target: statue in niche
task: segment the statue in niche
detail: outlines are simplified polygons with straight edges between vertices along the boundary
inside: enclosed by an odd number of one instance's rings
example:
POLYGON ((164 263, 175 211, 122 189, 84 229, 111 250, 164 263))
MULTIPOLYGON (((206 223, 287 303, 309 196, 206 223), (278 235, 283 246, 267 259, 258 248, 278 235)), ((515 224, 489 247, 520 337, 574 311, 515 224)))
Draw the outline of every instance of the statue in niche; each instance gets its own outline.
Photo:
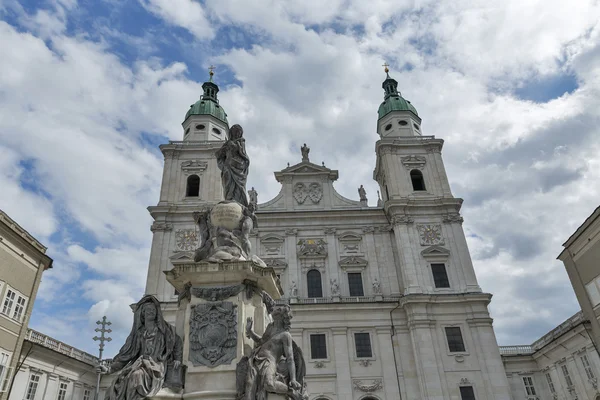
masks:
POLYGON ((292 317, 291 309, 288 305, 267 307, 271 312, 273 320, 267 327, 262 338, 252 330, 253 322, 252 318, 248 318, 246 324, 246 336, 254 341, 256 346, 250 355, 242 358, 236 367, 237 383, 237 400, 267 400, 268 393, 281 394, 292 400, 307 400, 306 386, 304 380, 306 369, 302 351, 293 340, 289 332, 292 317))
POLYGON ((292 281, 292 283, 290 289, 290 293, 291 297, 297 297, 298 292, 297 285, 295 281, 292 281))
POLYGON ((301 147, 302 161, 303 162, 309 162, 309 156, 310 148, 304 143, 305 144, 301 147))
POLYGON ((105 366, 98 366, 98 370, 102 373, 120 372, 105 395, 105 399, 112 400, 140 400, 154 396, 163 386, 179 392, 182 387, 182 340, 175 332, 174 328, 164 320, 158 300, 153 295, 146 295, 135 305, 133 327, 124 345, 113 359, 109 369, 105 366))
POLYGON ((364 185, 360 185, 360 186, 358 189, 358 190, 360 201, 365 202, 367 201, 366 192, 366 191, 363 186, 364 185))
POLYGON ((217 163, 218 167, 221 171, 221 177, 224 196, 225 200, 230 200, 235 201, 244 206, 248 207, 248 200, 246 194, 246 183, 250 161, 245 148, 245 140, 243 137, 243 130, 241 126, 237 124, 231 127, 229 133, 229 138, 216 153, 217 163))
POLYGON ((339 286, 337 280, 338 279, 330 279, 331 294, 334 296, 340 295, 339 294, 339 286))
POLYGON ((258 198, 258 194, 254 187, 252 187, 251 190, 248 191, 249 199, 249 203, 254 205, 255 209, 257 208, 258 198))
POLYGON ((374 294, 381 294, 381 285, 378 279, 376 278, 375 278, 372 284, 374 294))

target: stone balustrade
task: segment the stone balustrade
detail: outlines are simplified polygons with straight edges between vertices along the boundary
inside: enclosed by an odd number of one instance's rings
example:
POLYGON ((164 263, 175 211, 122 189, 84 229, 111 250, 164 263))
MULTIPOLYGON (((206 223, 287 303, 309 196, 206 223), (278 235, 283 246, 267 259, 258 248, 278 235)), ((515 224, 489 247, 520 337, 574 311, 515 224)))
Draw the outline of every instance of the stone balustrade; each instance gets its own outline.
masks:
POLYGON ((75 348, 48 336, 32 329, 28 329, 26 340, 66 355, 86 363, 94 366, 98 364, 98 358, 81 350, 75 348))
POLYGON ((532 346, 530 345, 513 345, 511 346, 499 346, 500 354, 503 355, 529 355, 533 354, 534 350, 532 346))

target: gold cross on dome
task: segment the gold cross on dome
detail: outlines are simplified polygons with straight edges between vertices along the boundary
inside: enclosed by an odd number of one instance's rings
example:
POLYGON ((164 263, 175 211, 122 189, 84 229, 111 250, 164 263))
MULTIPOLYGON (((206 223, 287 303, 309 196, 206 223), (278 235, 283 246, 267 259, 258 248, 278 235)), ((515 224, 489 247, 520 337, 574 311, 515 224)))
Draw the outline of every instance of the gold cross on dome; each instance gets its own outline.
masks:
POLYGON ((382 65, 384 68, 384 72, 385 70, 386 74, 389 72, 389 68, 387 68, 391 65, 387 64, 387 62, 383 62, 385 63, 382 65))
POLYGON ((212 82, 212 78, 214 74, 214 69, 216 69, 216 67, 212 65, 210 65, 208 69, 209 69, 209 73, 210 79, 212 82))

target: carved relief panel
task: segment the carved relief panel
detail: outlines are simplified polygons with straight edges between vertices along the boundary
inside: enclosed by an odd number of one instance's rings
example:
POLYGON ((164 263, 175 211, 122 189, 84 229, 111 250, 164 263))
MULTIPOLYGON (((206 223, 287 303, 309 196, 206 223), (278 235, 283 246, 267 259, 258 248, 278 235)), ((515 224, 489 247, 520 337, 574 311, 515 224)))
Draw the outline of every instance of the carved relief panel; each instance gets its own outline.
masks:
POLYGON ((297 243, 298 248, 297 253, 299 257, 307 257, 326 258, 328 251, 327 246, 327 242, 321 238, 307 239, 300 239, 297 243))
POLYGON ((299 182, 294 185, 293 194, 295 199, 298 204, 304 204, 308 198, 314 204, 318 204, 322 198, 323 194, 323 188, 321 183, 317 182, 305 183, 299 182))
POLYGON ((281 256, 285 255, 285 251, 284 238, 276 235, 270 235, 264 237, 260 239, 260 244, 261 254, 265 256, 281 256))
POLYGON ((339 236, 339 249, 340 253, 345 255, 362 254, 363 250, 362 249, 362 236, 354 233, 349 232, 343 234, 339 236))

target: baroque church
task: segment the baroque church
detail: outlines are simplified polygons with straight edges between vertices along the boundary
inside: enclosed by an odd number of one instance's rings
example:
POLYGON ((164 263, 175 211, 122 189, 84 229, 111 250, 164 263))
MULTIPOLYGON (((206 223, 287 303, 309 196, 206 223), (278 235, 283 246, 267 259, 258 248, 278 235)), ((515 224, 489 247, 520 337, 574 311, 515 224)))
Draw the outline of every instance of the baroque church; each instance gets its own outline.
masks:
MULTIPOLYGON (((257 208, 258 226, 251 231, 250 240, 255 253, 275 272, 285 295, 278 302, 291 305, 294 315, 290 334, 301 348, 307 365, 306 378, 310 400, 492 400, 600 400, 600 264, 600 206, 565 243, 559 259, 563 261, 582 310, 531 344, 498 347, 487 306, 492 296, 479 288, 462 227, 461 200, 452 196, 441 155, 444 141, 422 133, 421 120, 415 107, 400 95, 396 81, 388 75, 383 83, 384 97, 378 111, 376 157, 373 175, 383 195, 375 207, 368 206, 364 189, 359 189, 360 201, 344 198, 333 188, 339 172, 311 162, 308 145, 301 146, 301 162, 273 173, 282 188, 276 198, 257 205, 257 193, 251 188, 248 198, 257 208)), ((229 136, 229 124, 212 78, 203 84, 204 95, 188 110, 183 123, 183 139, 160 146, 165 162, 159 203, 148 208, 155 222, 145 293, 159 298, 165 319, 182 332, 184 321, 176 315, 182 297, 167 280, 164 272, 192 262, 195 250, 200 244, 194 214, 223 200, 221 177, 215 154, 229 136)), ((9 336, 0 341, 0 400, 92 400, 97 386, 100 392, 97 400, 102 400, 115 375, 104 375, 96 382, 97 357, 27 327, 36 290, 13 299, 20 284, 12 271, 25 261, 13 249, 20 246, 38 255, 45 248, 7 216, 0 218, 0 256, 8 270, 0 268, 0 320, 16 324, 18 344, 9 336)), ((203 379, 216 378, 226 371, 234 373, 232 364, 208 369, 203 379)))
MULTIPOLYGON (((368 206, 363 190, 358 202, 338 194, 332 184, 338 179, 338 171, 311 162, 308 146, 303 145, 301 162, 273 173, 282 188, 275 198, 257 205, 258 227, 251 232, 252 249, 276 272, 286 295, 279 301, 292 305, 294 316, 291 334, 303 350, 307 363, 307 382, 311 400, 382 399, 510 399, 510 389, 488 310, 491 294, 482 292, 478 284, 462 227, 461 200, 452 195, 442 158, 443 140, 423 133, 417 109, 399 93, 396 82, 385 69, 387 76, 383 83, 384 98, 378 110, 376 154, 373 177, 379 185, 382 196, 376 207, 368 206)), ((215 153, 227 139, 229 126, 226 113, 218 98, 219 88, 212 78, 203 84, 204 95, 188 110, 183 123, 183 140, 160 145, 165 161, 159 203, 148 208, 154 220, 151 228, 153 235, 146 290, 161 301, 166 319, 175 323, 178 295, 163 273, 179 263, 189 263, 199 242, 193 212, 224 200, 215 153)), ((255 191, 250 190, 250 202, 256 201, 255 191)))

